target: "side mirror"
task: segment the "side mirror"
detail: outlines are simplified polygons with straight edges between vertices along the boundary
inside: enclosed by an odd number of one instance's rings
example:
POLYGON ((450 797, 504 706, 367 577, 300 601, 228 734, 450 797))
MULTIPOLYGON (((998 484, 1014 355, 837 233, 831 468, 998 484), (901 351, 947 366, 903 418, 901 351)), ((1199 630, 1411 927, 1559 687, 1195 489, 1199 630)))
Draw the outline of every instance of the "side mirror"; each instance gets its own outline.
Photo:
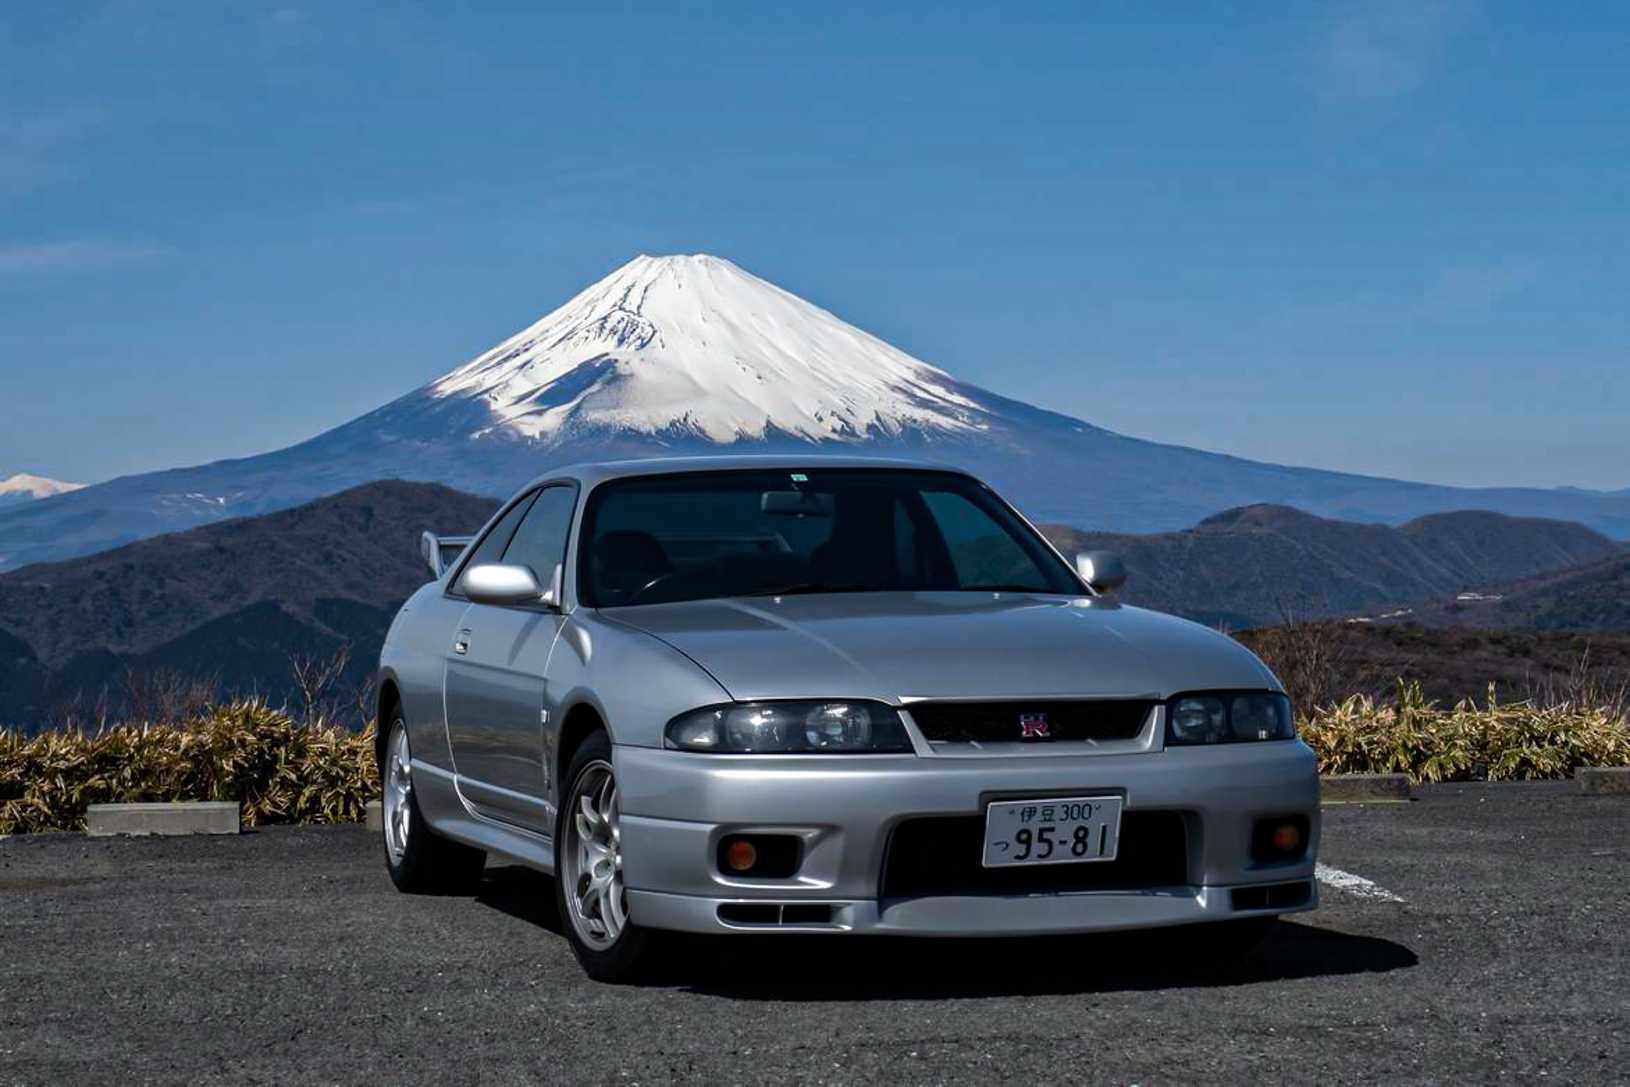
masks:
POLYGON ((483 563, 469 567, 462 575, 460 587, 465 595, 475 603, 495 605, 511 605, 533 603, 551 603, 546 588, 540 584, 530 567, 516 564, 483 563))
POLYGON ((1121 556, 1115 552, 1098 550, 1076 554, 1075 563, 1078 574, 1097 593, 1109 593, 1120 589, 1127 581, 1127 573, 1121 556))

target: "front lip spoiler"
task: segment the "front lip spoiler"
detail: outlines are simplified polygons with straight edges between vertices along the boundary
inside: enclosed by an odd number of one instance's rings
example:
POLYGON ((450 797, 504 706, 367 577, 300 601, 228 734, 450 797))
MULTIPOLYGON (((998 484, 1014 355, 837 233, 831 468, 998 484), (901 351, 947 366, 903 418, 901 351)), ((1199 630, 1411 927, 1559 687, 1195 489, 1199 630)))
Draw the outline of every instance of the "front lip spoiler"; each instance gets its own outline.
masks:
POLYGON ((1312 911, 1319 904, 1312 859, 1294 870, 1276 873, 1273 879, 1225 886, 1191 886, 1128 890, 1067 892, 1010 896, 946 896, 902 899, 758 898, 696 896, 628 889, 630 916, 646 927, 701 933, 808 933, 966 937, 1038 936, 1147 929, 1312 911), (719 906, 740 905, 831 905, 833 921, 828 924, 736 924, 719 919, 719 906), (1298 906, 1235 911, 1231 892, 1237 889, 1304 880, 1310 885, 1307 900, 1298 906))

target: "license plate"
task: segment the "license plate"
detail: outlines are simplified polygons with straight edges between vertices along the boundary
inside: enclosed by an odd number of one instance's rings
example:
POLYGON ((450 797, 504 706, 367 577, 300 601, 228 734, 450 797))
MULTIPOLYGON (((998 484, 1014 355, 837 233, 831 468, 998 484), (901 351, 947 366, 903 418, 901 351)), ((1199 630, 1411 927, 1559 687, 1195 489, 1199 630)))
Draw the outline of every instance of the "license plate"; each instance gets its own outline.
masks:
POLYGON ((1122 799, 1114 796, 1001 800, 988 805, 983 860, 986 868, 1011 866, 1110 861, 1116 859, 1122 799))

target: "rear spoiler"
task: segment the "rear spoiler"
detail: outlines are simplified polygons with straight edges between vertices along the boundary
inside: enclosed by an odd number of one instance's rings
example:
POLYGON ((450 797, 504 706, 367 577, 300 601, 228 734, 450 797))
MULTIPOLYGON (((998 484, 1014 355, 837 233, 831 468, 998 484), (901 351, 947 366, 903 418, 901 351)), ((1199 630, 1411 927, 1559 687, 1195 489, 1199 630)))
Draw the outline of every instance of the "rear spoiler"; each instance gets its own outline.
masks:
POLYGON ((421 555, 435 578, 439 580, 445 572, 472 541, 473 536, 441 536, 426 530, 420 537, 420 549, 421 555))

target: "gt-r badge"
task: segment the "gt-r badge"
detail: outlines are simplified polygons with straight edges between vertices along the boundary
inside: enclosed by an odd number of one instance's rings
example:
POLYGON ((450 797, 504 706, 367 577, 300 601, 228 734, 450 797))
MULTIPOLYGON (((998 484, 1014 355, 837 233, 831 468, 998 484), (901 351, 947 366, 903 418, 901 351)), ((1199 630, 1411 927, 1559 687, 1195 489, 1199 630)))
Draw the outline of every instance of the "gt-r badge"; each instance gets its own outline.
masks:
POLYGON ((1021 739, 1032 740, 1051 739, 1049 726, 1045 713, 1027 713, 1019 715, 1019 724, 1021 732, 1021 739))

